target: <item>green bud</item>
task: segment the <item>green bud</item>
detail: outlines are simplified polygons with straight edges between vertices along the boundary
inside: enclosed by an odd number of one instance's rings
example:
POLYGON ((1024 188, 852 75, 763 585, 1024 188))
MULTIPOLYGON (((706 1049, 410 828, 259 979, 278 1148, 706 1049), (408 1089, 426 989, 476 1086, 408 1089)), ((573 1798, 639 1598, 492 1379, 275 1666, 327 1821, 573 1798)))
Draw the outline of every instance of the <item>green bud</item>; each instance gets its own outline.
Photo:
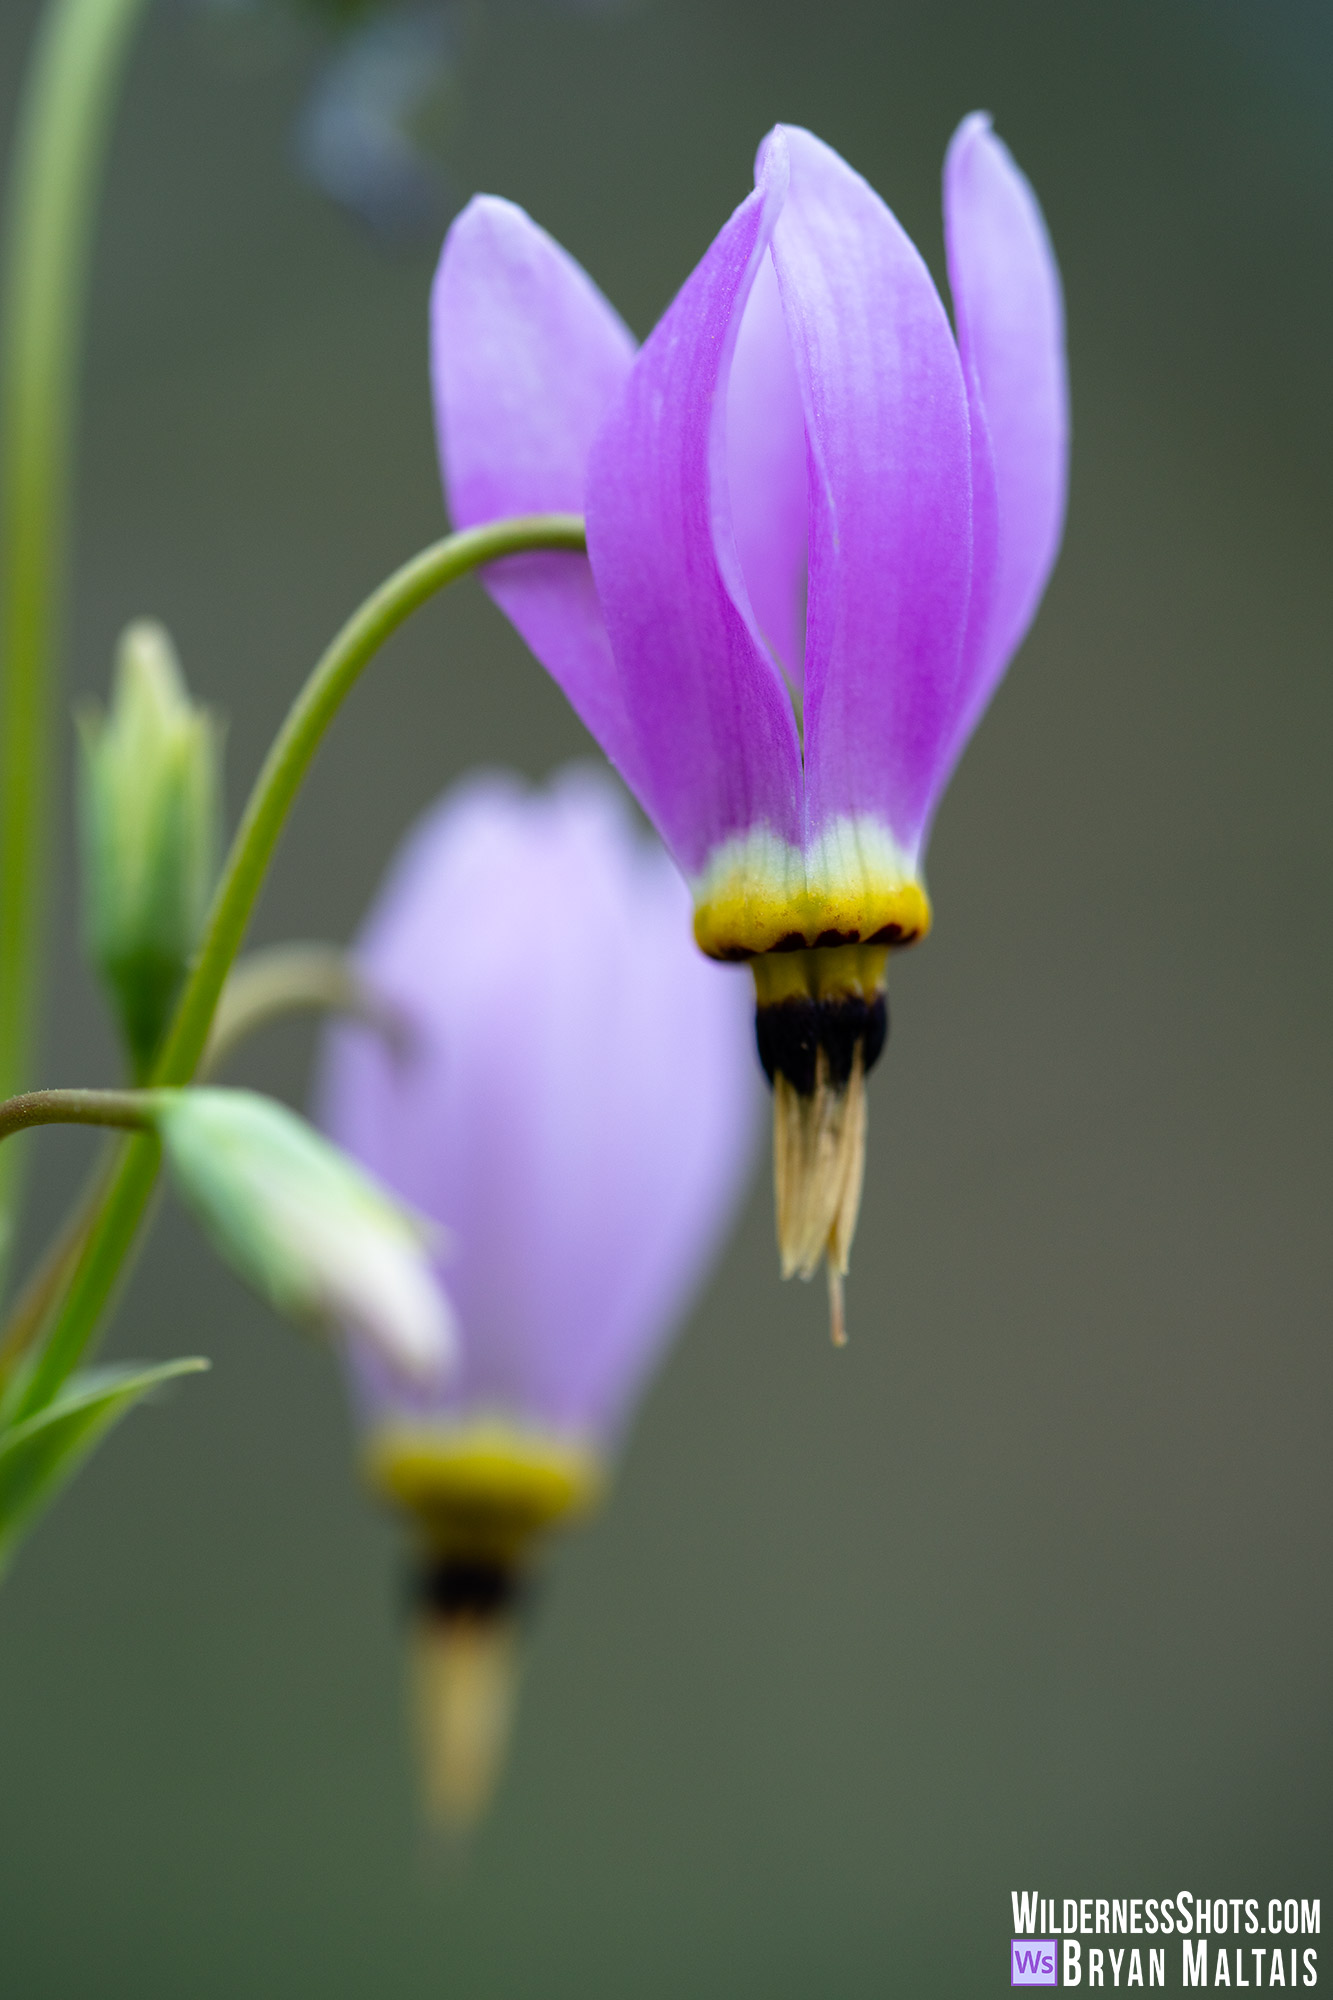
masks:
POLYGON ((216 872, 219 826, 220 731, 213 715, 190 700, 169 635, 161 626, 144 620, 128 626, 118 647, 113 700, 108 714, 88 712, 79 717, 81 748, 80 792, 85 939, 89 955, 111 995, 138 1077, 147 1073, 201 930, 216 872))
POLYGON ((371 1343, 398 1372, 426 1380, 440 1378, 454 1356, 455 1336, 450 1306, 431 1273, 426 1227, 339 1150, 286 1107, 258 1094, 240 1090, 193 1088, 149 1093, 154 1118, 175 1183, 221 1255, 278 1310, 300 1322, 339 1326, 371 1343))

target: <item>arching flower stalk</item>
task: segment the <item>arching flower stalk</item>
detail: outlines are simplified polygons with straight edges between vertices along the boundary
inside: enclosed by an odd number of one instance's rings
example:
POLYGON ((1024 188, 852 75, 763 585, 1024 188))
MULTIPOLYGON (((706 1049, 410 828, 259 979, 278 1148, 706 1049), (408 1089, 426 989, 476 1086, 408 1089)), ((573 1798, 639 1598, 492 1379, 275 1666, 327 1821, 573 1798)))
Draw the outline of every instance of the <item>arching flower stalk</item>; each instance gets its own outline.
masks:
POLYGON ((595 1505, 628 1414, 721 1240, 751 1157, 755 1107, 744 982, 701 958, 688 943, 688 900, 666 856, 634 835, 609 785, 576 772, 539 795, 499 779, 468 785, 431 813, 400 856, 356 949, 360 973, 393 1030, 342 1025, 327 1038, 320 1091, 322 1120, 336 1141, 443 1233, 436 1273, 454 1308, 459 1357, 447 1382, 414 1389, 359 1338, 348 1349, 370 1483, 412 1522, 422 1559, 415 1646, 427 1799, 437 1816, 465 1825, 486 1803, 505 1742, 515 1663, 516 1609, 545 1533, 595 1505))
POLYGON ((439 440, 451 511, 460 525, 538 506, 586 512, 588 563, 525 556, 493 567, 486 584, 640 800, 692 887, 695 938, 711 957, 749 961, 754 972, 760 1053, 774 1088, 778 1228, 784 1275, 829 1266, 835 1337, 865 1158, 865 1077, 885 1043, 887 954, 924 936, 932 918, 922 866, 932 818, 956 761, 1034 615, 1060 540, 1066 483, 1067 401, 1059 278, 1035 196, 980 113, 954 135, 944 170, 945 229, 956 335, 922 259, 880 197, 836 154, 805 130, 778 127, 761 147, 755 183, 641 349, 582 270, 517 207, 486 196, 473 201, 449 231, 432 295, 432 356, 439 440))

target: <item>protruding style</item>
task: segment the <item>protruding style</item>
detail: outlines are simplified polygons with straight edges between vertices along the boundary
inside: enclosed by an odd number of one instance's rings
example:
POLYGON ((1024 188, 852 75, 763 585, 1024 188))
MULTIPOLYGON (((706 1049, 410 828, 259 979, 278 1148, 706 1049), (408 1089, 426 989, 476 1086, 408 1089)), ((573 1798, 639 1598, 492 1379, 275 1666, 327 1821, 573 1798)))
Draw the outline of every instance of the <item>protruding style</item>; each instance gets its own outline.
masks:
POLYGON ((945 224, 957 336, 922 259, 880 197, 831 149, 802 129, 779 126, 761 146, 754 185, 636 356, 616 316, 582 272, 520 209, 479 196, 447 236, 432 303, 433 375, 443 468, 455 520, 464 527, 520 506, 581 507, 587 516, 589 567, 534 558, 493 575, 491 589, 635 792, 692 887, 696 938, 707 954, 753 964, 762 1055, 775 1088, 779 1228, 784 1271, 808 1274, 827 1257, 836 1311, 859 1199, 865 1135, 864 1079, 884 1041, 887 956, 930 928, 922 865, 933 815, 955 763, 1035 613, 1059 544, 1069 428, 1059 277, 1034 193, 981 113, 960 126, 945 162, 945 224))
POLYGON ((460 1356, 454 1376, 434 1390, 406 1388, 359 1339, 348 1344, 370 1483, 411 1522, 418 1550, 413 1677, 428 1807, 451 1826, 467 1826, 483 1807, 500 1764, 517 1669, 517 1627, 528 1579, 547 1535, 597 1504, 629 1412, 725 1234, 751 1156, 756 1100, 745 988, 736 971, 707 963, 689 940, 687 896, 666 855, 637 835, 607 781, 573 772, 538 794, 502 778, 470 783, 430 813, 399 858, 356 949, 359 970, 396 1032, 342 1024, 327 1037, 320 1090, 322 1122, 336 1141, 442 1230, 436 1270, 457 1314, 460 1356))

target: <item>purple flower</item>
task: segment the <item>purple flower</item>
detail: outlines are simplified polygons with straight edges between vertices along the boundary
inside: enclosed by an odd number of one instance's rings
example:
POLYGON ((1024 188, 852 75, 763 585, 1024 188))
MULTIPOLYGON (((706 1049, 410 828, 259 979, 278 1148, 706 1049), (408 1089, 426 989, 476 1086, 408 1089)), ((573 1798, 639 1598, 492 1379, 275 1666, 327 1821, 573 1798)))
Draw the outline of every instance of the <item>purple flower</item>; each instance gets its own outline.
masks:
POLYGON ((666 855, 637 836, 606 780, 574 772, 539 794, 501 777, 471 782, 432 810, 401 852, 356 948, 360 969, 393 1032, 341 1025, 326 1040, 319 1093, 324 1127, 341 1146, 442 1232, 436 1272, 457 1316, 458 1358, 450 1377, 425 1388, 404 1381, 363 1341, 349 1346, 372 1482, 415 1519, 427 1547, 417 1654, 429 1797, 446 1816, 466 1820, 485 1802, 501 1746, 513 1641, 510 1601, 538 1532, 594 1501, 631 1404, 682 1316, 731 1219, 752 1154, 756 1104, 745 981, 699 956, 688 937, 688 897, 666 855))
POLYGON ((1059 545, 1066 486, 1067 401, 1059 278, 1035 196, 982 113, 954 134, 943 174, 946 237, 957 337, 920 255, 874 190, 811 133, 779 126, 760 148, 754 192, 737 208, 641 350, 582 271, 519 209, 489 196, 472 201, 447 236, 432 299, 433 374, 441 453, 452 512, 459 526, 532 509, 583 509, 590 560, 533 556, 494 566, 487 585, 634 791, 691 884, 696 938, 713 957, 749 959, 757 982, 760 1051, 776 1089, 779 1228, 785 1269, 809 1275, 826 1252, 836 1295, 860 1198, 865 1075, 883 1043, 886 950, 922 937, 931 922, 921 865, 934 812, 957 759, 1033 616, 1059 545))
POLYGON ((686 896, 665 855, 635 834, 607 782, 577 769, 535 794, 503 776, 472 780, 431 810, 398 857, 355 949, 361 975, 395 1026, 391 1036, 354 1024, 329 1033, 320 1091, 321 1123, 338 1144, 443 1233, 436 1271, 458 1317, 460 1355, 444 1387, 415 1394, 360 1347, 354 1357, 371 1427, 503 1427, 538 1443, 600 1458, 690 1300, 730 1221, 750 1156, 754 1108, 745 985, 699 956, 688 941, 686 896))

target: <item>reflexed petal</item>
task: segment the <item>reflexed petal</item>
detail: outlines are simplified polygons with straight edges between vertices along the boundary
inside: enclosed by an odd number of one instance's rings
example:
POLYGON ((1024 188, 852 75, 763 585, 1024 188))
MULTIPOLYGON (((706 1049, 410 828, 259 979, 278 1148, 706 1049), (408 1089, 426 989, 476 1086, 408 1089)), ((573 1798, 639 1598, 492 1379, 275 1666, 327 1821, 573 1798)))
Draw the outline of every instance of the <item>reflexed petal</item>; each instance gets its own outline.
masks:
MULTIPOLYGON (((628 373, 635 347, 631 336, 606 300, 570 256, 514 204, 484 195, 473 200, 449 231, 435 279, 431 304, 431 360, 440 455, 452 517, 459 528, 517 513, 584 510, 585 475, 592 438, 628 373)), ((632 781, 630 740, 611 655, 586 559, 563 554, 518 557, 488 568, 482 580, 608 755, 632 781)))
POLYGON ((775 146, 756 192, 736 209, 643 348, 591 455, 587 499, 589 552, 636 741, 638 794, 686 874, 698 878, 709 854, 730 837, 761 826, 792 845, 800 839, 800 751, 789 691, 754 626, 731 525, 727 487, 725 386, 742 313, 759 270, 785 188, 785 156, 775 146))
POLYGON ((758 626, 798 694, 803 683, 808 522, 805 424, 799 385, 770 254, 761 263, 741 321, 727 389, 727 461, 733 529, 745 583, 758 626))
MULTIPOLYGON (((804 130, 779 127, 790 153, 790 193, 774 231, 773 254, 806 414, 810 459, 810 563, 804 707, 808 839, 838 820, 867 815, 886 825, 908 858, 915 854, 938 770, 947 745, 970 582, 969 426, 961 365, 944 309, 922 259, 880 197, 833 151, 804 130)), ((761 151, 761 171, 776 137, 761 151)))
POLYGON ((993 454, 997 521, 994 585, 988 600, 980 599, 969 632, 951 760, 963 746, 1032 620, 1058 550, 1065 509, 1068 448, 1068 397, 1060 278, 1041 212, 1030 186, 982 112, 965 119, 951 142, 944 170, 944 202, 949 273, 974 422, 986 429, 993 454))
POLYGON ((373 1363, 361 1368, 375 1414, 465 1419, 479 1412, 601 1445, 671 1331, 727 1224, 750 1153, 758 1091, 747 974, 707 963, 689 942, 689 897, 666 856, 633 834, 619 801, 603 781, 573 774, 545 795, 493 780, 467 786, 426 819, 400 859, 358 948, 365 975, 405 1027, 397 1045, 360 1028, 341 1028, 328 1039, 322 1096, 324 1122, 350 1152, 447 1231, 451 1247, 440 1269, 461 1324, 461 1367, 439 1397, 410 1403, 373 1363))

